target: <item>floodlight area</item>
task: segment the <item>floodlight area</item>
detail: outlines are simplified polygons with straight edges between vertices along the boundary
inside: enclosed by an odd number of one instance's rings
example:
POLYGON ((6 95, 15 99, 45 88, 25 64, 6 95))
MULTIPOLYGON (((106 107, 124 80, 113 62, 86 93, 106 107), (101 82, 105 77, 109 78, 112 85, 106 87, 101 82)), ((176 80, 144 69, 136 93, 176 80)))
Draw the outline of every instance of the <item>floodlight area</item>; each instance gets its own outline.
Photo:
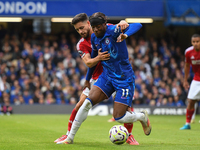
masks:
POLYGON ((131 23, 153 23, 153 19, 151 18, 126 18, 126 20, 125 18, 126 22, 131 23))
POLYGON ((22 18, 20 17, 0 17, 0 22, 21 22, 22 20, 22 18))
MULTIPOLYGON (((125 20, 129 23, 153 23, 153 19, 151 18, 126 18, 125 20)), ((23 19, 20 17, 0 17, 0 22, 21 22, 23 19)), ((51 22, 68 22, 68 23, 72 21, 73 18, 51 18, 51 22)))
POLYGON ((73 18, 51 18, 51 22, 71 22, 73 18))

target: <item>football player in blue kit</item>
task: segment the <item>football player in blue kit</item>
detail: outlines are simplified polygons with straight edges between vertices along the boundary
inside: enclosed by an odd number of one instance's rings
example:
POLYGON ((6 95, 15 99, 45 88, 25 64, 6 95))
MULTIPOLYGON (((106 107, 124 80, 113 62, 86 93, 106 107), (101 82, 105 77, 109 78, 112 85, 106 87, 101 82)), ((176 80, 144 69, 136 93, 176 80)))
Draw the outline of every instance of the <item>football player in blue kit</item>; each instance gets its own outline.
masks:
MULTIPOLYGON (((91 36, 92 52, 91 57, 96 57, 98 54, 98 50, 101 49, 101 52, 108 51, 110 54, 110 59, 105 61, 101 61, 103 68, 103 72, 95 83, 90 92, 88 98, 86 98, 83 104, 80 108, 72 125, 71 131, 67 138, 63 143, 72 144, 76 133, 84 120, 86 119, 90 108, 96 104, 110 97, 113 92, 116 91, 116 96, 114 102, 113 116, 116 121, 120 123, 132 123, 140 120, 145 134, 148 135, 151 133, 151 126, 148 117, 147 111, 137 112, 131 112, 130 107, 131 107, 132 99, 134 94, 135 84, 135 78, 133 70, 129 62, 128 53, 125 40, 127 37, 137 32, 142 26, 140 23, 129 24, 129 26, 122 32, 120 28, 116 28, 116 25, 106 25, 107 21, 105 14, 98 12, 91 15, 89 19, 93 32, 94 32, 91 36)), ((90 78, 91 75, 94 68, 90 68, 87 74, 86 78, 90 78)))

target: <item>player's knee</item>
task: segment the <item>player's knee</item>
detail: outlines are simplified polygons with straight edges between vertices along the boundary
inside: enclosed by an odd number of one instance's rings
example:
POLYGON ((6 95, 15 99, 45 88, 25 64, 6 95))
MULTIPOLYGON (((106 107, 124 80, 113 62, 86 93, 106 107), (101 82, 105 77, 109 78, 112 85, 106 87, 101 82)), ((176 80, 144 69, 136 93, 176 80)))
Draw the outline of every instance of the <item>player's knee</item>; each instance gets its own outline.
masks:
POLYGON ((118 108, 114 108, 113 115, 114 118, 121 118, 126 114, 126 110, 124 111, 120 109, 119 110, 119 106, 118 108))
POLYGON ((77 103, 75 107, 75 110, 78 111, 81 106, 81 105, 77 103))
POLYGON ((196 102, 196 100, 193 100, 189 99, 188 108, 189 109, 194 109, 194 106, 196 102))
POLYGON ((123 116, 121 115, 122 116, 115 114, 113 114, 113 117, 116 118, 121 118, 123 116))

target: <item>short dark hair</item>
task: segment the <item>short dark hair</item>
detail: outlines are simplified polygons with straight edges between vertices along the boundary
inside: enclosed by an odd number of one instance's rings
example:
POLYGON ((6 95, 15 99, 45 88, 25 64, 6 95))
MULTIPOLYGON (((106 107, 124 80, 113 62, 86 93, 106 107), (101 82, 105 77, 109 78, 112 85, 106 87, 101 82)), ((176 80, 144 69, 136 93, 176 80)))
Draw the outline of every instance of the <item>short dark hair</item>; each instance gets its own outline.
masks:
POLYGON ((72 20, 71 24, 74 25, 80 22, 83 22, 89 20, 87 14, 85 13, 79 13, 81 14, 77 14, 72 20))
POLYGON ((105 19, 105 23, 107 23, 107 19, 106 15, 100 12, 97 12, 93 14, 89 17, 89 21, 90 20, 93 18, 98 18, 98 17, 103 19, 104 21, 105 19))
POLYGON ((192 37, 193 38, 199 37, 200 39, 200 35, 198 34, 193 34, 192 37))

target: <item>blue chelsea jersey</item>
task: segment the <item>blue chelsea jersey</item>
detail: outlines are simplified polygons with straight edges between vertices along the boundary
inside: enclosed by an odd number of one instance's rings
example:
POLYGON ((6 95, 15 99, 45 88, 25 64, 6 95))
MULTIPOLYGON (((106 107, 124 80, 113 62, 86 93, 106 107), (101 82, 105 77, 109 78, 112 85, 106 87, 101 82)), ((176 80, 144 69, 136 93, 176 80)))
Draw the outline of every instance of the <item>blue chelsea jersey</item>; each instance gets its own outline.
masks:
POLYGON ((98 51, 101 47, 102 48, 101 52, 109 51, 107 52, 110 53, 110 59, 106 61, 101 61, 103 68, 103 74, 112 78, 121 79, 126 79, 132 76, 134 76, 134 73, 131 65, 129 62, 129 58, 126 44, 125 40, 121 42, 115 42, 117 41, 117 37, 121 34, 121 29, 117 29, 116 26, 117 25, 107 25, 107 27, 106 32, 102 38, 97 38, 94 33, 92 34, 91 39, 92 46, 94 55, 98 55, 98 51))

